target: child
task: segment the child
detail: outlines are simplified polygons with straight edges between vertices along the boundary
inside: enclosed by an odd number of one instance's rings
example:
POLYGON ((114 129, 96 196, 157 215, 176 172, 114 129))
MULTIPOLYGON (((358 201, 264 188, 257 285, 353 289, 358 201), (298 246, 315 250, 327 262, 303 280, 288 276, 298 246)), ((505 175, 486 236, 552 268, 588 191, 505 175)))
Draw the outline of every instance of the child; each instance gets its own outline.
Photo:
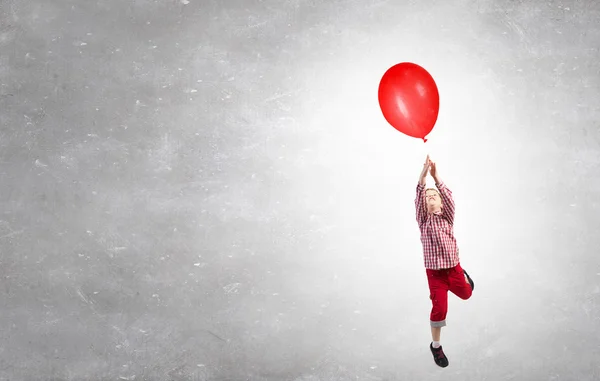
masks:
POLYGON ((461 267, 459 259, 459 251, 453 231, 455 206, 451 191, 445 185, 439 177, 435 163, 431 161, 428 154, 416 189, 416 197, 415 201, 417 221, 420 229, 424 260, 432 304, 430 319, 432 341, 430 348, 436 364, 441 367, 446 367, 449 363, 440 343, 441 328, 446 326, 448 291, 450 291, 460 298, 466 300, 470 298, 474 289, 474 283, 466 272, 461 267), (428 171, 435 181, 436 188, 425 189, 426 179, 428 171))

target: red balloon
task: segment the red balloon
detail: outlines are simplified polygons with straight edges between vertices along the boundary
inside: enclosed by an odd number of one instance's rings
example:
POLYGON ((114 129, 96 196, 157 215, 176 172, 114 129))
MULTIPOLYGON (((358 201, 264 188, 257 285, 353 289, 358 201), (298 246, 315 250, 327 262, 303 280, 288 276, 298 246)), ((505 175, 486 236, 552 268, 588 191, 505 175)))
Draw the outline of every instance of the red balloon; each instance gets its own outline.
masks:
POLYGON ((437 86, 431 75, 422 67, 413 63, 405 62, 393 66, 386 71, 379 84, 378 96, 380 107, 385 118, 389 124, 399 131, 409 136, 422 139, 426 142, 425 138, 432 130, 437 120, 439 109, 439 94, 437 86))

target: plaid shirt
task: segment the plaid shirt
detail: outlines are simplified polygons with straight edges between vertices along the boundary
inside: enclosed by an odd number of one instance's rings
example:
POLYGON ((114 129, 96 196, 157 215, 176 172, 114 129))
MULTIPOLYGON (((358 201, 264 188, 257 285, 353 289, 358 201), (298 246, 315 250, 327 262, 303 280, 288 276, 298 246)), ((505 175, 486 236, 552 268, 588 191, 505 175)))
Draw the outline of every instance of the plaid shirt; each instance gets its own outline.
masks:
POLYGON ((451 268, 455 266, 459 263, 459 250, 454 236, 453 227, 455 211, 455 204, 452 196, 452 192, 443 183, 435 184, 440 194, 443 207, 441 212, 433 213, 428 213, 425 197, 425 186, 418 183, 416 190, 416 197, 415 201, 416 213, 416 217, 421 234, 421 241, 423 245, 423 251, 425 268, 434 270, 451 268))

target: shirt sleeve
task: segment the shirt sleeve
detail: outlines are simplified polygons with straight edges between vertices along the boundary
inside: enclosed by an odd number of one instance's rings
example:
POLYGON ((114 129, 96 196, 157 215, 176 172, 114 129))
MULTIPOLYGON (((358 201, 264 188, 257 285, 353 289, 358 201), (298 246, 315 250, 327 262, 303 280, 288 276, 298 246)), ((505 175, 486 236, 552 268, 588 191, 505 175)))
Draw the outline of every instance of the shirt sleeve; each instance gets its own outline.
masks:
POLYGON ((427 214, 424 196, 425 185, 419 183, 417 184, 416 193, 415 203, 416 213, 416 219, 420 227, 426 220, 427 214))
POLYGON ((451 190, 443 183, 435 184, 440 194, 442 202, 442 215, 449 223, 453 225, 454 221, 455 213, 455 204, 453 196, 451 190))

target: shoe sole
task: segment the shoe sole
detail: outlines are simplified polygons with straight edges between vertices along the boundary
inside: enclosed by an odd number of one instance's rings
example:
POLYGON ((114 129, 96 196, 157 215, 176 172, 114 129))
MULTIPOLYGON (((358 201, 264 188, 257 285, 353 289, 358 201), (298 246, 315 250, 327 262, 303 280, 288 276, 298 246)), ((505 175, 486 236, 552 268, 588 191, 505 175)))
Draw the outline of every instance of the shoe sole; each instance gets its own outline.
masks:
POLYGON ((474 283, 473 281, 467 272, 463 269, 463 273, 467 276, 468 281, 472 289, 473 292, 474 290, 474 283))

